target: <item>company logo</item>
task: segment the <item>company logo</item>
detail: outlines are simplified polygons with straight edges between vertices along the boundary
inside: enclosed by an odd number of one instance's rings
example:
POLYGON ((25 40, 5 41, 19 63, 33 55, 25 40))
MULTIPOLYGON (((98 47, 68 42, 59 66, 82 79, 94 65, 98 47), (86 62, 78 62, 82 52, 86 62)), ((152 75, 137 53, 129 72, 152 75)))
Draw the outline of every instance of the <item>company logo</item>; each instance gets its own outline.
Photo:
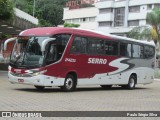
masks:
POLYGON ((11 117, 11 112, 2 112, 2 117, 11 117))
POLYGON ((106 64, 107 63, 107 59, 97 58, 89 58, 88 61, 89 64, 106 64))

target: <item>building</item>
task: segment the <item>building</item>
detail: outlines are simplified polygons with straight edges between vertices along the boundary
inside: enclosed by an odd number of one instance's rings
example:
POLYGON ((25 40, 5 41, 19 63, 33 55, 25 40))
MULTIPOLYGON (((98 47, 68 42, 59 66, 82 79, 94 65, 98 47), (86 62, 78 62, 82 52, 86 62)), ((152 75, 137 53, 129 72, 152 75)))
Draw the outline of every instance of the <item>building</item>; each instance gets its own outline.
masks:
POLYGON ((97 9, 98 7, 99 12, 96 18, 98 25, 97 30, 102 31, 108 33, 119 35, 123 35, 130 31, 133 27, 138 26, 142 26, 146 25, 146 16, 147 12, 153 11, 151 10, 155 8, 160 8, 160 0, 99 0, 96 4, 97 9))
POLYGON ((66 7, 69 7, 69 9, 76 9, 81 8, 81 5, 88 4, 95 4, 93 3, 97 2, 97 0, 68 0, 66 4, 66 7))
POLYGON ((96 19, 97 14, 98 16, 98 9, 95 7, 90 7, 78 9, 70 9, 67 7, 68 8, 64 8, 64 12, 63 19, 65 22, 65 23, 69 23, 80 24, 80 28, 89 29, 95 30, 96 29, 98 25, 96 19))
MULTIPOLYGON (((151 11, 155 8, 160 8, 160 0, 95 0, 94 5, 94 7, 90 7, 84 8, 76 7, 74 6, 78 4, 72 4, 78 0, 72 0, 70 1, 70 5, 66 8, 64 8, 64 14, 63 18, 65 22, 69 23, 73 23, 80 24, 80 28, 82 28, 91 29, 113 34, 120 35, 126 35, 133 27, 138 26, 145 26, 146 24, 146 14, 151 11), (76 8, 77 9, 72 9, 72 8, 76 8)), ((87 0, 80 0, 82 1, 86 1, 87 3, 87 0)))

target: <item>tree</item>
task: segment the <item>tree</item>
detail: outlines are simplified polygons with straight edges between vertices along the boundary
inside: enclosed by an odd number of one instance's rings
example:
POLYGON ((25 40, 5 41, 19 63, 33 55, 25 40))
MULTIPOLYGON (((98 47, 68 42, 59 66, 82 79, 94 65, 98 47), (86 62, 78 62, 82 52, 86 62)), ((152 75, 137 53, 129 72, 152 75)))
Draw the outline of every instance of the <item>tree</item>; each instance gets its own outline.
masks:
MULTIPOLYGON (((39 19, 40 26, 56 26, 60 24, 63 24, 64 23, 62 19, 63 19, 63 9, 65 5, 67 0, 35 0, 36 5, 35 6, 35 17, 39 19)), ((15 6, 23 11, 27 12, 28 14, 33 15, 33 8, 34 0, 12 0, 15 2, 15 6)))
POLYGON ((39 0, 39 2, 37 2, 36 9, 37 10, 36 13, 37 18, 41 19, 40 20, 40 24, 43 26, 56 26, 60 24, 63 24, 64 23, 62 19, 63 19, 63 9, 66 3, 66 0, 53 0, 55 1, 51 0, 39 0))
POLYGON ((33 6, 34 0, 22 0, 24 1, 20 0, 12 0, 14 4, 15 7, 31 15, 33 14, 33 6))
POLYGON ((64 23, 64 27, 76 27, 76 28, 80 26, 79 24, 68 23, 64 23))
POLYGON ((14 15, 13 5, 11 1, 9 0, 0 0, 0 20, 7 20, 11 19, 14 15))
POLYGON ((150 26, 139 26, 134 28, 128 33, 128 37, 138 39, 154 40, 155 44, 157 44, 157 42, 160 42, 160 9, 155 9, 151 12, 147 13, 146 20, 149 25, 150 26))

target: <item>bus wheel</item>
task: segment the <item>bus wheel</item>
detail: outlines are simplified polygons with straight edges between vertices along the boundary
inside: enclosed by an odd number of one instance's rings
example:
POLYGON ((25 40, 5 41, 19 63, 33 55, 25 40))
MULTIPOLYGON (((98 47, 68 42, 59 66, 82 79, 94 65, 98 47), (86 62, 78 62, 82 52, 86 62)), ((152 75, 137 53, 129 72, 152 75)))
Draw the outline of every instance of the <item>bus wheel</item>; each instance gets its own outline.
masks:
POLYGON ((134 75, 131 75, 129 79, 129 81, 127 85, 127 88, 131 90, 135 88, 136 83, 136 79, 134 75))
POLYGON ((35 84, 35 88, 38 90, 42 90, 46 87, 42 86, 36 86, 35 84))
POLYGON ((111 89, 112 85, 102 85, 100 86, 104 89, 111 89))
POLYGON ((62 88, 65 92, 69 92, 75 90, 76 88, 76 81, 74 76, 70 74, 69 73, 65 79, 64 86, 62 88))

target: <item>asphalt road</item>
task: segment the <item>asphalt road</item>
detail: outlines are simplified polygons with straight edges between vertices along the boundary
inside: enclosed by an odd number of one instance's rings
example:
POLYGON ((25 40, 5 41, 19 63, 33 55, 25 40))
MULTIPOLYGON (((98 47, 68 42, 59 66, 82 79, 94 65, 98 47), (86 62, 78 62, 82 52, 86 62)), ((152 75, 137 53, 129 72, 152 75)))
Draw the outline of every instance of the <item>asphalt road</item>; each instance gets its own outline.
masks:
MULTIPOLYGON (((33 86, 27 85, 13 84, 9 83, 7 77, 7 73, 5 72, 0 72, 0 111, 160 111, 160 81, 156 80, 151 84, 145 85, 138 85, 135 90, 126 90, 119 87, 113 87, 113 88, 109 90, 105 90, 98 86, 93 86, 85 87, 87 86, 79 87, 78 87, 76 91, 67 93, 68 92, 63 92, 58 88, 48 88, 43 91, 37 91, 33 86)), ((89 120, 97 119, 99 118, 86 118, 84 119, 89 120)), ((152 119, 159 120, 156 118, 145 118, 145 120, 152 119)), ((112 119, 120 120, 123 118, 113 118, 112 119)), ((76 119, 80 120, 83 118, 77 118, 76 119)), ((54 118, 57 119, 64 119, 62 118, 54 118)), ((65 118, 69 120, 72 118, 65 118)), ((100 119, 104 119, 106 118, 102 118, 100 119)), ((128 120, 128 118, 124 119, 128 120)), ((129 118, 132 119, 134 118, 129 118)))

